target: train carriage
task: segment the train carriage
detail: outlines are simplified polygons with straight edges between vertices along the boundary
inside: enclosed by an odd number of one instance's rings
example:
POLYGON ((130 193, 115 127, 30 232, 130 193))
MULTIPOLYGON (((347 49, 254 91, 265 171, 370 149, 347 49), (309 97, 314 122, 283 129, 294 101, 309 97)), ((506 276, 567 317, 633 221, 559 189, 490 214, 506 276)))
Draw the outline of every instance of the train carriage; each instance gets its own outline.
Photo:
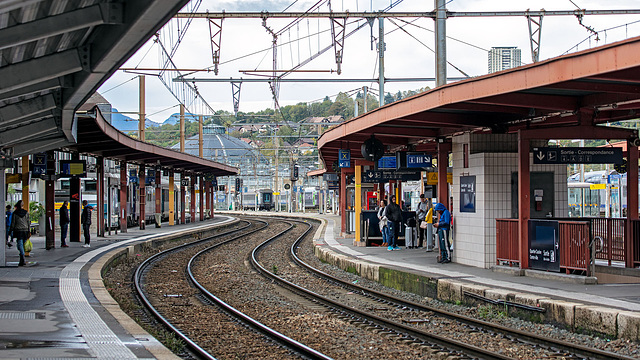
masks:
POLYGON ((245 210, 264 210, 269 211, 274 208, 274 202, 273 191, 270 189, 261 189, 257 191, 246 192, 242 194, 242 208, 245 210))

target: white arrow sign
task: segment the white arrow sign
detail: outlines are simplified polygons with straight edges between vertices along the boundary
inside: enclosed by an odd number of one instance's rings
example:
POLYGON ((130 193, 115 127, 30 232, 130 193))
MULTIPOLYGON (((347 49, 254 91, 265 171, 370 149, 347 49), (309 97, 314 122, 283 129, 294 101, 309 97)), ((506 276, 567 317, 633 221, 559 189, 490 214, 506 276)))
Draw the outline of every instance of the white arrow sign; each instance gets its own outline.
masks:
POLYGON ((539 151, 537 157, 539 160, 543 160, 544 159, 544 155, 542 151, 539 151))

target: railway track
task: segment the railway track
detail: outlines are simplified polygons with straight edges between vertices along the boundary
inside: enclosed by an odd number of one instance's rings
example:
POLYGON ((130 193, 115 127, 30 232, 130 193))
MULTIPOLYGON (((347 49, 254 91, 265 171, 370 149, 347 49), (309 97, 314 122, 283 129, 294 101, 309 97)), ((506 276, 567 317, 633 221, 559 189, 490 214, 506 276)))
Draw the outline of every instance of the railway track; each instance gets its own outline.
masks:
MULTIPOLYGON (((262 358, 282 358, 291 357, 291 352, 301 358, 326 360, 330 358, 262 324, 226 303, 200 285, 193 275, 192 266, 203 256, 219 247, 250 236, 264 237, 268 225, 267 221, 253 220, 253 222, 263 223, 263 226, 248 226, 209 238, 171 248, 148 258, 137 269, 134 280, 138 295, 148 310, 168 329, 183 341, 195 357, 207 359, 226 358, 236 358, 240 352, 233 346, 216 346, 216 339, 223 337, 228 340, 219 345, 229 345, 241 340, 245 349, 250 342, 252 356, 262 358), (165 293, 170 289, 171 293, 165 293)), ((276 237, 290 230, 290 226, 276 230, 276 237)))
POLYGON ((270 219, 271 224, 253 217, 242 220, 254 224, 159 253, 136 271, 136 288, 146 288, 145 302, 156 309, 158 318, 166 319, 165 327, 174 331, 190 349, 191 355, 180 354, 184 358, 248 358, 259 359, 315 358, 404 359, 432 358, 461 359, 475 358, 492 359, 528 358, 571 359, 632 359, 623 355, 564 343, 470 318, 353 284, 353 278, 347 281, 320 271, 301 259, 296 250, 306 247, 312 227, 308 222, 290 219, 270 219))
MULTIPOLYGON (((289 255, 296 265, 312 273, 317 277, 349 292, 354 297, 363 297, 363 301, 357 300, 362 306, 354 307, 345 305, 344 299, 334 299, 319 294, 276 275, 260 264, 255 254, 252 258, 252 263, 260 272, 314 302, 321 303, 342 316, 346 316, 373 329, 391 332, 405 341, 411 341, 432 347, 436 353, 444 351, 454 356, 493 359, 520 358, 605 359, 634 359, 627 356, 513 329, 449 312, 366 288, 327 274, 302 261, 296 254, 303 237, 299 237, 289 248, 289 255), (442 335, 430 330, 424 324, 432 324, 434 320, 440 322, 449 321, 449 327, 460 333, 474 334, 473 336, 461 341, 455 339, 449 334, 442 335), (482 345, 492 341, 498 344, 497 350, 488 350, 488 346, 475 346, 470 340, 478 341, 478 335, 488 337, 489 341, 481 341, 482 345), (503 349, 523 347, 520 353, 513 355, 503 349), (389 314, 389 308, 394 309, 394 314, 389 314)), ((327 290, 323 293, 339 293, 335 290, 330 290, 328 285, 319 284, 313 287, 327 290)), ((254 254, 261 252, 267 241, 255 250, 254 254)))

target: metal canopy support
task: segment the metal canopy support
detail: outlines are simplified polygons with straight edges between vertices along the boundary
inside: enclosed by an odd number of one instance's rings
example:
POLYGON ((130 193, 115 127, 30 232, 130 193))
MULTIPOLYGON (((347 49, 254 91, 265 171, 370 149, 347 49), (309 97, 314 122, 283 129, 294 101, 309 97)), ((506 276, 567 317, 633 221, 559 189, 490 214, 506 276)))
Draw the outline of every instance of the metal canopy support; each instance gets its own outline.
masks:
POLYGON ((384 42, 384 26, 383 17, 378 17, 379 29, 378 48, 379 60, 378 58, 379 64, 379 106, 384 106, 384 81, 385 83, 384 74, 384 53, 386 46, 384 42))
POLYGON ((435 0, 435 11, 436 15, 435 24, 435 35, 436 69, 436 87, 438 87, 446 84, 446 68, 447 64, 446 55, 446 25, 447 13, 445 0, 435 0))
POLYGON ((335 58, 337 66, 337 74, 340 75, 341 73, 341 67, 343 55, 343 51, 345 35, 346 17, 342 18, 332 16, 330 17, 331 23, 331 32, 333 41, 333 45, 335 53, 335 58))
POLYGON ((81 71, 83 68, 78 49, 74 49, 46 56, 0 68, 0 79, 2 79, 2 91, 6 92, 23 88, 66 75, 81 71))
POLYGON ((18 127, 11 130, 3 131, 0 135, 0 143, 4 146, 9 146, 21 142, 28 141, 32 139, 36 142, 37 138, 53 134, 58 132, 58 125, 54 118, 46 118, 46 119, 18 127))
POLYGON ((0 49, 4 49, 20 45, 73 31, 105 24, 108 20, 111 23, 121 23, 122 19, 122 4, 111 3, 109 6, 114 5, 120 8, 119 15, 117 11, 110 14, 103 13, 101 7, 108 4, 95 5, 72 11, 28 22, 13 26, 0 30, 0 49))
POLYGON ((210 40, 212 53, 212 57, 214 69, 214 74, 218 75, 219 70, 219 66, 221 46, 221 37, 222 23, 223 19, 215 20, 217 19, 209 19, 209 24, 210 40))
POLYGON ((233 105, 234 110, 234 114, 237 118, 238 110, 239 112, 240 93, 242 82, 231 82, 232 87, 233 105))
POLYGON ((56 103, 54 98, 51 94, 42 96, 0 107, 0 125, 5 126, 18 121, 23 121, 35 116, 40 116, 44 113, 48 113, 52 110, 56 108, 56 103))
POLYGON ((537 16, 527 15, 528 25, 530 40, 531 52, 532 60, 534 63, 539 61, 539 56, 541 37, 541 29, 543 17, 543 14, 537 16))

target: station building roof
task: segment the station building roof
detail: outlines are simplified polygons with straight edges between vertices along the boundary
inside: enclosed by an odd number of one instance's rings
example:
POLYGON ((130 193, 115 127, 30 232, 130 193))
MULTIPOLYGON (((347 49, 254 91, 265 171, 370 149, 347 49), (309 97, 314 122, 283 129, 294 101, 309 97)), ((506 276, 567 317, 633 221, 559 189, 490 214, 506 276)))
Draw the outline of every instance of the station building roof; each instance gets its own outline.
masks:
POLYGON ((175 14, 187 4, 189 0, 138 0, 116 1, 89 0, 79 1, 56 0, 0 1, 0 154, 17 157, 64 147, 79 140, 75 112, 97 89, 110 76, 175 14))
POLYGON ((326 168, 338 159, 338 149, 351 149, 351 159, 362 159, 360 147, 372 134, 392 151, 410 148, 418 150, 434 151, 438 140, 466 132, 503 133, 514 133, 522 129, 538 129, 537 138, 559 139, 555 130, 575 126, 574 138, 579 139, 586 134, 586 130, 597 131, 605 139, 628 139, 633 132, 593 126, 611 122, 640 118, 640 36, 622 41, 507 70, 448 84, 376 109, 338 125, 322 134, 317 143, 326 168))
POLYGON ((125 161, 135 164, 151 166, 159 166, 165 169, 172 169, 178 173, 211 174, 215 176, 227 176, 237 174, 237 168, 217 162, 200 158, 196 156, 166 148, 153 145, 130 137, 114 127, 105 120, 97 104, 89 101, 80 108, 77 114, 77 126, 78 142, 63 148, 63 150, 74 151, 95 156, 103 156, 104 158, 125 161))

